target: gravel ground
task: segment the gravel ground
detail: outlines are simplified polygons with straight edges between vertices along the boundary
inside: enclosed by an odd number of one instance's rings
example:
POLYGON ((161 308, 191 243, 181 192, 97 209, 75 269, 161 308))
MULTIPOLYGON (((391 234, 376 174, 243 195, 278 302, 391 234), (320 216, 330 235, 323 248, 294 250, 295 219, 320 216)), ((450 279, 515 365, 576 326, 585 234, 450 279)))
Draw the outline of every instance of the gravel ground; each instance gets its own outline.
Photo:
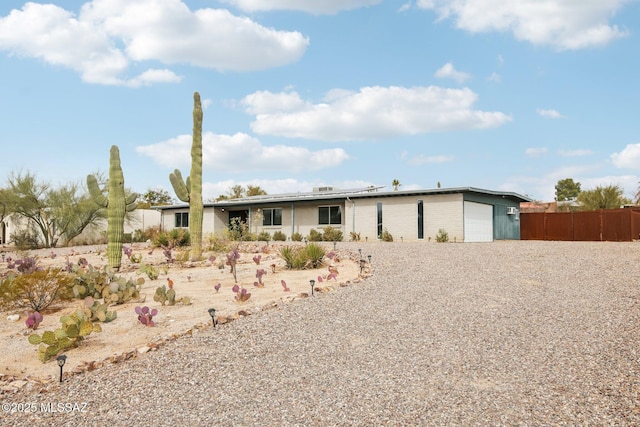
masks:
POLYGON ((366 281, 334 292, 304 299, 177 340, 139 358, 49 385, 45 393, 28 386, 18 393, 0 396, 3 404, 26 404, 33 413, 1 413, 1 425, 127 425, 316 426, 436 425, 640 425, 640 243, 515 241, 480 244, 395 243, 338 244, 372 256, 373 276, 366 281), (43 413, 40 403, 52 403, 58 413, 43 413))

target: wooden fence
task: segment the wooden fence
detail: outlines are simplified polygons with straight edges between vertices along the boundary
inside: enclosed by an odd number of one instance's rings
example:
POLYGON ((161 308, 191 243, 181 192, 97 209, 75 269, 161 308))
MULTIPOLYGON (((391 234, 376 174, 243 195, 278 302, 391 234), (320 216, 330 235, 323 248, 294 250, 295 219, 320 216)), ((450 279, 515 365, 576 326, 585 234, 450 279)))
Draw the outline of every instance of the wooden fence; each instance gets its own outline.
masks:
POLYGON ((640 208, 624 208, 607 210, 571 212, 537 213, 520 213, 520 236, 521 240, 549 240, 572 241, 629 241, 640 239, 640 208))

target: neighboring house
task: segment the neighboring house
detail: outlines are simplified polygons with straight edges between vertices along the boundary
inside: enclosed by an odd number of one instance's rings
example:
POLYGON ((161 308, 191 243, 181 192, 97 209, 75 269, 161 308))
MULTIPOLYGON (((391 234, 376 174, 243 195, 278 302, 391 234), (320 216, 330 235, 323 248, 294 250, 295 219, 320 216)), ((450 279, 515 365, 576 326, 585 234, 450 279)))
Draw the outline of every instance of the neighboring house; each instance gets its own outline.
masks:
MULTIPOLYGON (((520 239, 519 207, 521 202, 528 202, 532 200, 515 193, 486 190, 471 187, 423 190, 379 191, 377 187, 349 190, 335 190, 330 187, 320 187, 311 192, 247 197, 204 204, 203 233, 221 234, 235 218, 244 221, 252 232, 258 233, 265 231, 272 235, 277 230, 289 237, 295 232, 307 237, 313 228, 319 231, 328 226, 341 230, 345 240, 350 240, 351 233, 359 233, 361 240, 375 241, 384 230, 388 231, 397 242, 415 240, 434 241, 440 229, 447 232, 451 242, 484 242, 496 240, 516 240, 520 239)), ((155 207, 161 212, 161 229, 187 228, 189 224, 189 206, 179 205, 155 207)))
MULTIPOLYGON (((137 209, 131 213, 129 220, 124 222, 124 233, 132 233, 136 230, 145 230, 150 227, 160 227, 161 213, 155 209, 137 209)), ((11 243, 11 236, 18 231, 29 227, 29 222, 23 217, 12 215, 8 215, 0 224, 0 244, 5 245, 11 243)), ((72 241, 80 244, 88 242, 95 242, 105 238, 103 236, 106 231, 107 223, 105 220, 99 224, 84 230, 82 234, 72 241)), ((35 227, 32 228, 35 233, 35 227)))

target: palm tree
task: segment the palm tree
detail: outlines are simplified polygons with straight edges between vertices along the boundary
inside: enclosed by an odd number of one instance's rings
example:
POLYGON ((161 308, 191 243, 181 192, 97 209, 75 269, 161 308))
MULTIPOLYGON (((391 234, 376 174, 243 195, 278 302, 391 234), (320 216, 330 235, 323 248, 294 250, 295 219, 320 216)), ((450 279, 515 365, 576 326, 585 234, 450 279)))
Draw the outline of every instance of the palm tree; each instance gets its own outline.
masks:
POLYGON ((398 179, 394 179, 392 182, 392 186, 394 187, 394 191, 398 191, 399 187, 400 186, 402 185, 398 179))

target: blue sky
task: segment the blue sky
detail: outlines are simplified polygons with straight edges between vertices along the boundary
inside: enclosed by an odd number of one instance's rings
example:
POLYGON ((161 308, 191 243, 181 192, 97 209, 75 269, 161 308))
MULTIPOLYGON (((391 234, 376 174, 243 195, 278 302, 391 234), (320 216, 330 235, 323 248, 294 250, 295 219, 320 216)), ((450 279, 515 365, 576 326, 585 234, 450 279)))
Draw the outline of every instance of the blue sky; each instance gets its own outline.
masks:
POLYGON ((86 174, 107 171, 110 145, 119 146, 126 186, 138 192, 160 187, 173 193, 168 177, 175 168, 189 174, 193 95, 198 90, 204 102, 204 199, 226 193, 232 185, 259 185, 270 194, 311 191, 313 187, 330 186, 345 189, 368 186, 388 186, 397 178, 403 190, 469 186, 495 190, 513 191, 541 201, 552 201, 556 182, 571 177, 588 190, 600 185, 620 185, 627 197, 634 198, 640 179, 640 38, 640 3, 635 0, 316 0, 115 0, 30 2, 3 0, 0 4, 0 180, 27 170, 53 185, 85 180, 86 174))

